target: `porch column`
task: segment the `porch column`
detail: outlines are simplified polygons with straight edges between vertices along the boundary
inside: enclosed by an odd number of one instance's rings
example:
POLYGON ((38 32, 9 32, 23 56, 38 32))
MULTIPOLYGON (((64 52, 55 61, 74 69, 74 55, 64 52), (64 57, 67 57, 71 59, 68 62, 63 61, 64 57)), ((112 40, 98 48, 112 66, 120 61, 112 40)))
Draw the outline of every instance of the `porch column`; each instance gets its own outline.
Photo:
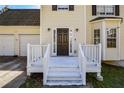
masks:
POLYGON ((121 35, 120 30, 120 26, 121 22, 119 20, 118 27, 119 27, 118 30, 118 35, 119 39, 118 37, 119 41, 118 39, 119 49, 119 54, 118 52, 119 56, 119 60, 121 60, 121 52, 120 51, 121 47, 119 46, 121 46, 120 39, 120 33, 121 35))
POLYGON ((102 24, 101 37, 102 49, 102 60, 105 60, 105 54, 106 42, 106 25, 104 20, 103 19, 102 24))

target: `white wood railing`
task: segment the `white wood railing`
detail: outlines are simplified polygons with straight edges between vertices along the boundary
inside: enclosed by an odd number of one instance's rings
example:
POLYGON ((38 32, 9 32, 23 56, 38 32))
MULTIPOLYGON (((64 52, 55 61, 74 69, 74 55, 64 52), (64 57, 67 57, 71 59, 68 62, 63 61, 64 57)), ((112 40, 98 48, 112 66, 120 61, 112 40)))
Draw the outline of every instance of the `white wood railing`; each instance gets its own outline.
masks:
POLYGON ((82 50, 81 44, 79 44, 79 55, 78 53, 79 61, 79 65, 82 79, 83 83, 83 85, 86 85, 86 65, 87 61, 85 56, 84 55, 83 51, 82 50))
POLYGON ((85 45, 83 45, 81 46, 85 56, 87 60, 87 65, 88 63, 91 64, 98 64, 96 65, 101 67, 101 44, 94 45, 88 44, 90 45, 87 44, 85 45))
POLYGON ((43 58, 43 84, 46 85, 48 72, 49 68, 50 55, 50 44, 48 44, 48 46, 46 50, 45 54, 43 58))
POLYGON ((27 47, 27 75, 31 76, 29 75, 32 73, 37 73, 41 72, 45 73, 47 70, 46 65, 48 64, 50 53, 50 48, 49 50, 50 46, 49 44, 47 45, 34 45, 28 44, 27 47))
POLYGON ((99 80, 103 80, 102 76, 101 75, 101 44, 95 45, 87 45, 89 44, 83 45, 79 44, 79 56, 78 54, 79 60, 80 71, 82 74, 83 83, 85 86, 86 82, 86 73, 89 72, 96 72, 97 74, 97 78, 98 76, 99 80))

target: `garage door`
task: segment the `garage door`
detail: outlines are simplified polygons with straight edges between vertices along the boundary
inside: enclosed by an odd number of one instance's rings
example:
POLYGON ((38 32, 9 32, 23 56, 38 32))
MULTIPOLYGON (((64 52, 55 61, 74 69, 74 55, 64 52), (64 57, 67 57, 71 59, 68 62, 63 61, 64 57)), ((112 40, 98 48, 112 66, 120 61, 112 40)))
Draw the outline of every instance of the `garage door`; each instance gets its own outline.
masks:
POLYGON ((27 56, 27 45, 28 43, 33 44, 40 44, 40 35, 20 35, 20 56, 27 56))
POLYGON ((14 54, 14 35, 0 35, 0 55, 3 56, 13 56, 14 54))

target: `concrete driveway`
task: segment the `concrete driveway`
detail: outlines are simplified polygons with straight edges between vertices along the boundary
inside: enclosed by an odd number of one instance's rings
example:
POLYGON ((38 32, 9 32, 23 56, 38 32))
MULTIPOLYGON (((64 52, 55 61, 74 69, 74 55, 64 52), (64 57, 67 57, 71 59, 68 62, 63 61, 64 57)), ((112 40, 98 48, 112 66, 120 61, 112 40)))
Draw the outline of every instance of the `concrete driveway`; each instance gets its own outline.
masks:
POLYGON ((25 82, 26 78, 26 62, 27 64, 26 59, 26 57, 6 57, 0 56, 0 87, 7 88, 18 88, 19 86, 25 82))

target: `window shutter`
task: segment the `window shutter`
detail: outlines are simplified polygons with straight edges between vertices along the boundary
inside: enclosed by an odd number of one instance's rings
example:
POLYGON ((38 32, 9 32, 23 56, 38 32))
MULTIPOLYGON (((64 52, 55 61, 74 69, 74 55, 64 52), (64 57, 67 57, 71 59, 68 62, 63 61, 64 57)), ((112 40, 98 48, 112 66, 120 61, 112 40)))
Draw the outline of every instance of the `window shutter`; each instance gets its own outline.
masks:
POLYGON ((96 5, 92 5, 92 16, 95 16, 96 14, 96 5))
POLYGON ((57 5, 52 5, 52 11, 57 11, 57 5))
POLYGON ((119 5, 115 5, 115 16, 119 16, 120 14, 120 12, 119 5))
POLYGON ((74 11, 74 5, 69 5, 69 11, 74 11))

